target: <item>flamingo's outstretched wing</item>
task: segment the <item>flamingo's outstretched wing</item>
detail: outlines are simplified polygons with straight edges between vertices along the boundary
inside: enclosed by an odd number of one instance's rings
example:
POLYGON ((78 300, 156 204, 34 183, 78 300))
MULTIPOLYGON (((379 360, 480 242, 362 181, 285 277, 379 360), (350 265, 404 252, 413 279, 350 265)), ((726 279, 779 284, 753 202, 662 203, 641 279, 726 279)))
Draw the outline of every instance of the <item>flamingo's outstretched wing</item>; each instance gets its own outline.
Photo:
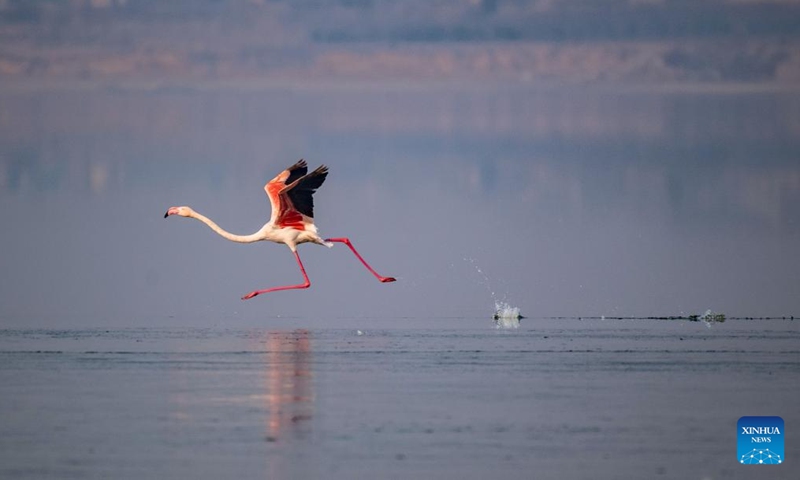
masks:
POLYGON ((281 227, 291 227, 303 229, 303 223, 313 223, 313 193, 323 184, 329 170, 323 165, 307 175, 307 164, 303 159, 282 172, 266 184, 264 188, 270 200, 272 208, 272 223, 281 227))
POLYGON ((309 174, 303 176, 293 181, 289 180, 286 185, 280 192, 280 197, 287 196, 292 206, 301 214, 310 218, 314 217, 313 208, 313 193, 322 185, 326 178, 328 173, 328 167, 321 165, 309 174))
POLYGON ((281 211, 285 210, 285 206, 281 205, 280 191, 289 183, 293 182, 307 174, 307 163, 302 159, 296 163, 280 173, 265 185, 264 189, 271 203, 271 217, 273 220, 277 219, 281 211))

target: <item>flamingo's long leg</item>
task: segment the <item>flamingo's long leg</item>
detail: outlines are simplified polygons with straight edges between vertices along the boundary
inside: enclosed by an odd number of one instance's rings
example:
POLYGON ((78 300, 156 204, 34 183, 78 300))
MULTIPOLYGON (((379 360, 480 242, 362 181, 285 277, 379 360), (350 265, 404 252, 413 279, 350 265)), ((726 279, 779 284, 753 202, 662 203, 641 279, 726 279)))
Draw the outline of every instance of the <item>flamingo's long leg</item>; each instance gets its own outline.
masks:
POLYGON ((381 282, 393 282, 397 280, 393 277, 385 277, 378 274, 363 258, 357 251, 352 244, 349 238, 341 237, 343 238, 329 238, 324 241, 331 242, 345 243, 350 249, 364 266, 381 282))
POLYGON ((254 297, 260 294, 276 291, 294 289, 304 289, 310 287, 310 282, 303 265, 297 252, 298 251, 293 251, 294 254, 303 276, 305 280, 303 284, 284 286, 275 287, 267 289, 254 291, 242 297, 242 300, 246 300, 254 297))

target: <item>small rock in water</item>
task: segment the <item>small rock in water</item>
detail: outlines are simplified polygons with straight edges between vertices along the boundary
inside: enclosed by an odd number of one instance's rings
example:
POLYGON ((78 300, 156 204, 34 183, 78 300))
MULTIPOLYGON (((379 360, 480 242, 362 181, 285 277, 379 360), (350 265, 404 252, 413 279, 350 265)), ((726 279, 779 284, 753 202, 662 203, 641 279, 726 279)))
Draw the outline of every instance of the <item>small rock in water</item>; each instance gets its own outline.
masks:
POLYGON ((364 335, 364 332, 360 330, 357 330, 356 332, 357 336, 361 336, 364 335))
POLYGON ((509 318, 499 317, 494 320, 495 326, 498 329, 515 329, 519 328, 520 324, 519 318, 509 318))
POLYGON ((721 313, 713 312, 712 310, 708 309, 703 315, 698 318, 707 323, 713 322, 717 322, 721 323, 725 321, 725 315, 721 313))

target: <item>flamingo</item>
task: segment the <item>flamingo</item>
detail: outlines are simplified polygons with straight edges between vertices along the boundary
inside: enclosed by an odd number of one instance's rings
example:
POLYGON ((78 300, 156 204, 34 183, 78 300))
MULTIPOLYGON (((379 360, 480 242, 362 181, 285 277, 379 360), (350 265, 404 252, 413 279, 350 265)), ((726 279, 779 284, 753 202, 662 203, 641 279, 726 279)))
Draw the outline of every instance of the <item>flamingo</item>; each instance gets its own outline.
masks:
POLYGON ((241 298, 246 300, 269 292, 294 289, 305 289, 311 285, 297 250, 297 245, 309 242, 330 247, 335 243, 343 243, 354 253, 357 258, 379 281, 384 283, 397 281, 392 277, 381 276, 365 261, 347 237, 322 239, 319 235, 313 219, 313 193, 324 183, 329 169, 323 165, 308 173, 307 163, 302 159, 280 173, 265 185, 264 189, 271 203, 271 219, 260 229, 251 235, 238 235, 227 232, 210 219, 187 206, 170 207, 165 214, 164 218, 174 215, 196 219, 204 223, 221 236, 231 241, 239 243, 252 243, 266 240, 284 244, 292 251, 298 264, 304 280, 301 284, 275 287, 252 291, 241 298))

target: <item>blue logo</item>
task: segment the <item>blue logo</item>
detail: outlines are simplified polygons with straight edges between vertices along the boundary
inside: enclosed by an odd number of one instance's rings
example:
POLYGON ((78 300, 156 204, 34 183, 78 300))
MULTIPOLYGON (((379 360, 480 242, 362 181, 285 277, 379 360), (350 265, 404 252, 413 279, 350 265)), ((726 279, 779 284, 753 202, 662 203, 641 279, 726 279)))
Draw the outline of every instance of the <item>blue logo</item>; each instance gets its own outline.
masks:
POLYGON ((739 463, 760 465, 767 464, 781 464, 784 460, 784 421, 781 417, 773 416, 748 416, 739 418, 737 425, 737 454, 739 463))

